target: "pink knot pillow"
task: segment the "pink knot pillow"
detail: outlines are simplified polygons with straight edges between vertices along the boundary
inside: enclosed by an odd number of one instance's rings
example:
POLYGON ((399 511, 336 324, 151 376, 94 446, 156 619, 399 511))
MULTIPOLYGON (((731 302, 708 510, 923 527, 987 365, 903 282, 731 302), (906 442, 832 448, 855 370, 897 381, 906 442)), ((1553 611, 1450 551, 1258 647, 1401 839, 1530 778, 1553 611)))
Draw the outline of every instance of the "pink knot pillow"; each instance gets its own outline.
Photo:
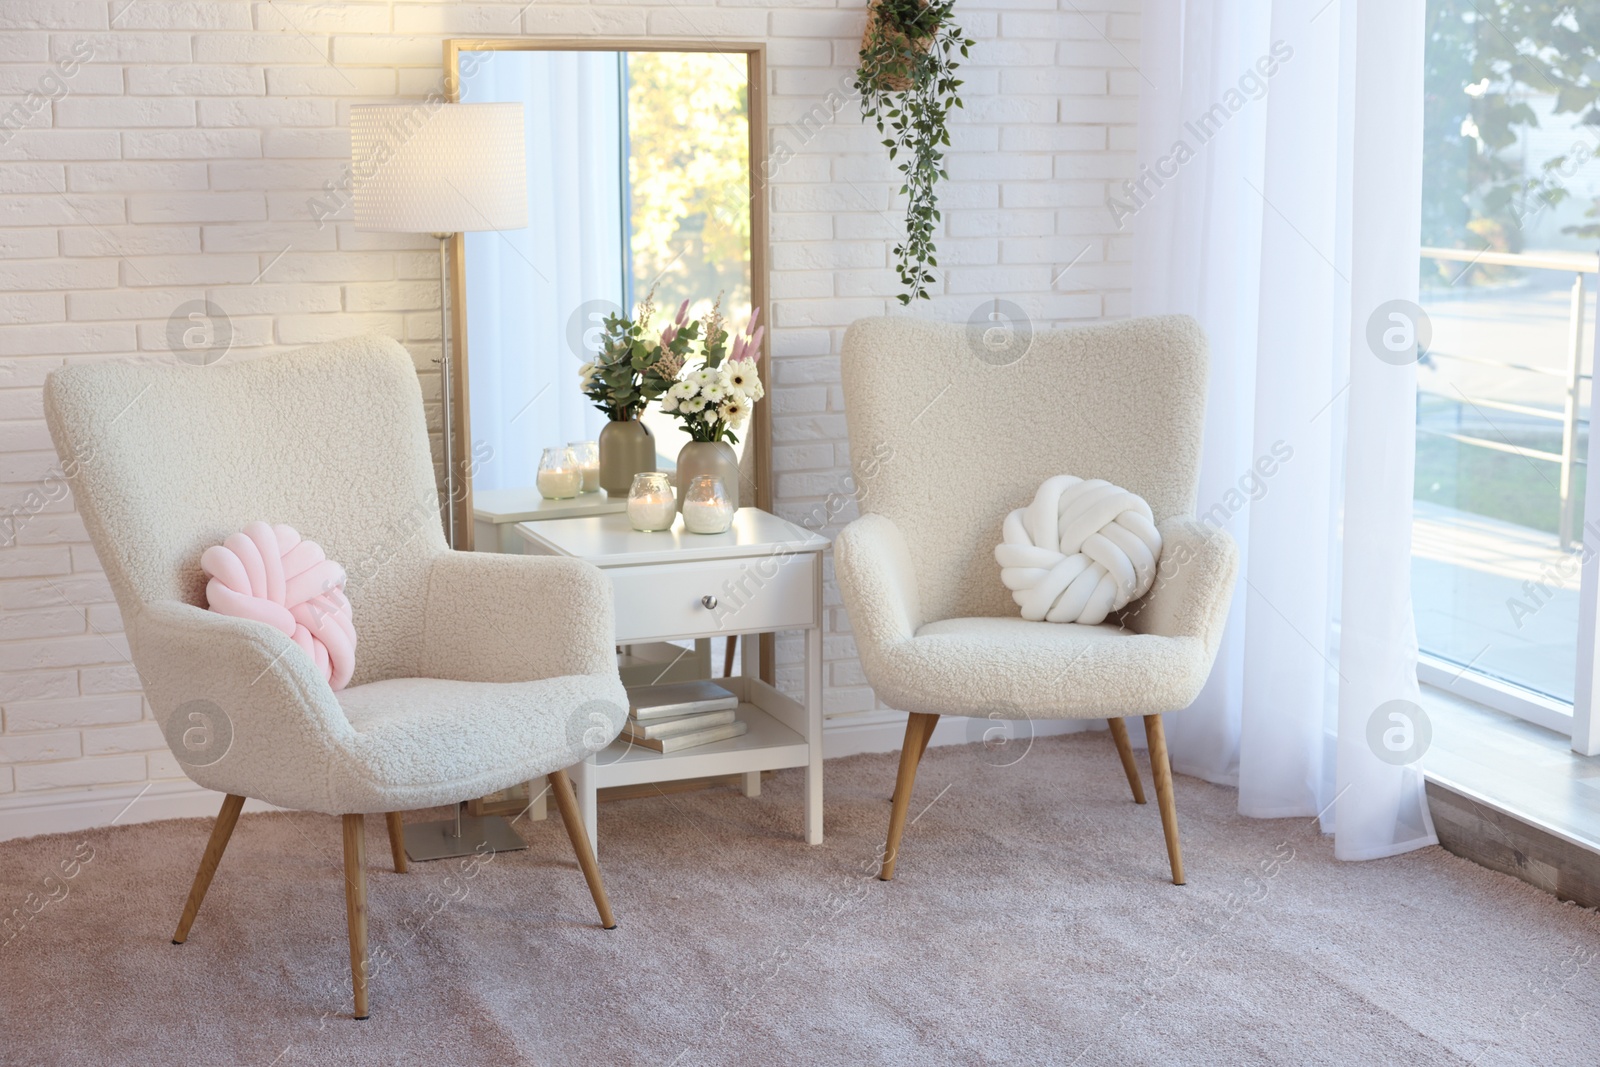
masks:
POLYGON ((343 591, 347 575, 341 565, 327 559, 319 544, 304 539, 289 526, 253 522, 218 546, 207 548, 201 556, 201 568, 208 577, 207 597, 210 610, 271 625, 293 640, 310 658, 334 691, 344 688, 353 674, 356 639, 351 606, 343 591))

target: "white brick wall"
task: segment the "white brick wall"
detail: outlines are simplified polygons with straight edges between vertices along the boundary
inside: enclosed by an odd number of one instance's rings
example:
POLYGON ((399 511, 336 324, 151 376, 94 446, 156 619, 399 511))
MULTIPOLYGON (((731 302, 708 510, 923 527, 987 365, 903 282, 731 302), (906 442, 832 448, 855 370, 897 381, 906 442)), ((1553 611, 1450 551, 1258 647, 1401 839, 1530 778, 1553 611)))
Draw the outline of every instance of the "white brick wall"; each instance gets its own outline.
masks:
MULTIPOLYGON (((437 270, 430 239, 354 232, 345 213, 319 229, 307 206, 346 161, 349 104, 421 95, 440 83, 441 39, 453 35, 657 35, 768 40, 773 146, 789 158, 772 171, 774 473, 779 510, 796 521, 827 514, 830 534, 856 511, 826 503, 846 486, 847 444, 835 353, 851 320, 898 309, 889 255, 898 217, 890 163, 847 97, 866 6, 862 0, 649 0, 614 3, 245 2, 238 0, 7 0, 0 4, 0 121, 21 132, 0 131, 0 496, 0 516, 17 513, 15 533, 0 529, 0 812, 79 799, 85 787, 137 789, 178 773, 143 705, 109 590, 70 503, 46 492, 55 458, 42 422, 39 386, 51 367, 90 357, 167 360, 166 318, 181 302, 208 297, 229 312, 237 335, 232 360, 371 329, 397 336, 414 355, 432 416, 437 417, 437 270), (90 56, 69 78, 50 63, 90 56)), ((985 299, 1002 296, 1024 307, 1039 327, 1124 313, 1127 253, 1104 205, 1110 188, 1133 172, 1138 0, 962 0, 961 24, 979 42, 964 70, 966 110, 954 116, 937 297, 910 313, 964 321, 985 299)), ((828 588, 827 711, 836 716, 874 709, 835 588, 828 588)))

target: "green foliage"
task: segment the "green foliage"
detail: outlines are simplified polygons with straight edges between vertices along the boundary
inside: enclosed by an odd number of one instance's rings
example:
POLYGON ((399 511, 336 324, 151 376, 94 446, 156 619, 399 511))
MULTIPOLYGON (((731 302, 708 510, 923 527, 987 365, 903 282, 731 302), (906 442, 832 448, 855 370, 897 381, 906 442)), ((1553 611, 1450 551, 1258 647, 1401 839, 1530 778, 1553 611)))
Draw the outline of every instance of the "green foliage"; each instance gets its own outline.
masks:
MULTIPOLYGON (((743 57, 717 53, 631 52, 627 59, 628 163, 631 198, 630 229, 633 276, 641 289, 653 284, 663 307, 705 293, 728 291, 733 309, 747 311, 750 303, 750 199, 748 95, 747 72, 743 57)), ((707 301, 699 300, 695 310, 704 311, 707 301)))
MULTIPOLYGON (((1555 113, 1579 116, 1585 125, 1600 125, 1600 9, 1594 5, 1548 0, 1430 0, 1427 6, 1427 45, 1425 59, 1423 244, 1448 247, 1483 247, 1485 232, 1504 234, 1499 250, 1520 251, 1523 224, 1569 197, 1565 179, 1576 170, 1570 153, 1544 162, 1541 175, 1524 178, 1519 167, 1499 153, 1516 142, 1519 128, 1538 127, 1538 117, 1525 101, 1530 94, 1555 94, 1555 113)), ((1574 132, 1573 141, 1584 161, 1592 157, 1600 136, 1574 132)), ((1566 229, 1585 237, 1600 236, 1600 224, 1566 229)))
POLYGON ((952 20, 955 0, 880 0, 870 16, 854 86, 860 94, 863 118, 873 120, 879 133, 890 134, 883 142, 905 179, 900 194, 907 196, 904 241, 894 247, 897 272, 907 291, 899 295, 901 304, 928 297, 927 286, 936 279, 928 268, 937 265, 933 231, 940 220, 935 189, 938 179, 949 178, 943 163, 943 149, 950 146, 947 123, 950 110, 964 106, 957 92, 962 83, 953 74, 974 43, 952 20))
POLYGON ((653 309, 653 291, 641 304, 633 318, 618 313, 605 318, 601 349, 594 362, 584 364, 579 370, 582 392, 613 421, 636 419, 651 402, 662 396, 673 383, 700 334, 702 323, 682 321, 687 309, 680 310, 680 319, 655 336, 647 336, 653 309))

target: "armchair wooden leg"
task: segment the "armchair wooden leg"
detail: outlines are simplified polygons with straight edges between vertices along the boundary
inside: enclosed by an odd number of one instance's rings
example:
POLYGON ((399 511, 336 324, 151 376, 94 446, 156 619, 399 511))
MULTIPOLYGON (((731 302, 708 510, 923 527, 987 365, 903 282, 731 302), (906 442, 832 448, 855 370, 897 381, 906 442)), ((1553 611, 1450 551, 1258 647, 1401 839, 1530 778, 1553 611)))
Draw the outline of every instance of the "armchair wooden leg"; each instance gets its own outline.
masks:
POLYGON ((1172 778, 1161 714, 1144 716, 1151 765, 1171 868, 1173 883, 1178 886, 1185 883, 1172 778))
POLYGON ((553 771, 547 776, 568 834, 598 910, 604 929, 615 929, 617 925, 606 894, 599 869, 577 803, 573 787, 566 771, 553 771))
POLYGON ((927 743, 939 718, 937 714, 911 713, 908 718, 906 733, 902 748, 887 840, 879 879, 887 881, 893 878, 900 843, 906 823, 916 772, 927 743))
POLYGON ((922 731, 917 759, 919 767, 922 758, 925 754, 934 732, 934 726, 937 721, 937 716, 933 716, 934 723, 930 724, 922 731))
POLYGON ((385 817, 393 861, 394 869, 397 873, 408 873, 408 860, 405 850, 402 814, 398 812, 388 812, 385 817))
POLYGON ((238 820, 245 798, 239 795, 226 795, 216 820, 207 846, 196 874, 176 931, 172 940, 172 944, 184 944, 238 820))
POLYGON ((1136 804, 1146 804, 1146 799, 1131 747, 1126 725, 1122 718, 1109 718, 1108 724, 1136 804))
POLYGON ((360 814, 347 814, 342 817, 345 872, 345 884, 355 1020, 368 1019, 368 989, 369 963, 367 933, 367 898, 366 894, 364 816, 360 814))

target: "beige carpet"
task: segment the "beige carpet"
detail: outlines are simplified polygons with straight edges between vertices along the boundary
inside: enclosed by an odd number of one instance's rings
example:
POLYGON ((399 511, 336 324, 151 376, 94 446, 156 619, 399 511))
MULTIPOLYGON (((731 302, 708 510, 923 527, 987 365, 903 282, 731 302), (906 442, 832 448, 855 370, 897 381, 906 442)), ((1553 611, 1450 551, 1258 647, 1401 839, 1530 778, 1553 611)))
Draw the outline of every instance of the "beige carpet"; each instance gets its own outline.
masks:
POLYGON ((724 791, 609 804, 601 810, 602 862, 621 928, 602 932, 558 821, 518 824, 533 847, 467 871, 455 863, 417 864, 406 877, 389 872, 381 819, 368 819, 374 979, 371 1021, 350 1020, 338 820, 306 815, 245 816, 187 945, 167 943, 210 822, 144 824, 0 844, 0 903, 8 912, 34 893, 55 895, 0 952, 0 1060, 7 1064, 1054 1064, 1594 1064, 1600 1057, 1600 920, 1436 849, 1369 864, 1339 864, 1308 822, 1241 819, 1230 791, 1180 777, 1178 791, 1190 885, 1168 884, 1157 809, 1133 806, 1107 734, 1041 739, 1019 764, 997 768, 976 745, 928 753, 896 882, 872 877, 887 818, 894 756, 856 757, 827 765, 827 844, 811 849, 799 841, 799 773, 771 777, 759 800, 724 791), (63 884, 44 878, 86 841, 94 854, 63 884))

